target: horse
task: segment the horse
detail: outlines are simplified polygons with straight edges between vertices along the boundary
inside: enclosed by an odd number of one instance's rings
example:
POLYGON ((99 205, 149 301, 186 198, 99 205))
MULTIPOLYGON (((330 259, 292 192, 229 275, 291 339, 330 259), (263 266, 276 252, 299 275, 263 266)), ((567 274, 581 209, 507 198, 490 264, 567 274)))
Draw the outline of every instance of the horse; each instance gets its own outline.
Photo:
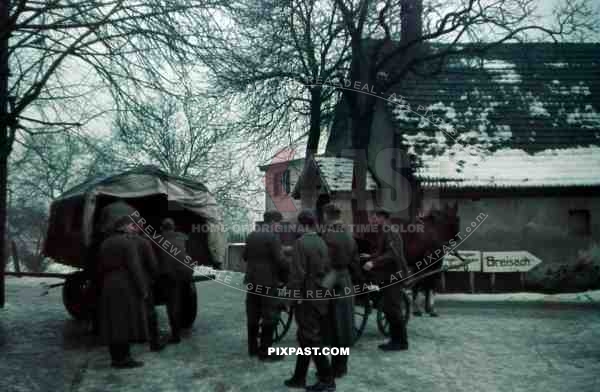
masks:
POLYGON ((455 248, 458 241, 457 236, 460 230, 460 220, 458 214, 458 204, 454 202, 454 205, 446 204, 440 209, 431 209, 420 214, 420 218, 416 224, 419 230, 402 233, 405 246, 405 257, 415 282, 412 289, 414 312, 417 316, 422 315, 417 301, 419 292, 425 293, 426 312, 433 316, 437 316, 433 308, 433 295, 438 286, 444 257, 446 253, 452 253, 457 255, 455 248))

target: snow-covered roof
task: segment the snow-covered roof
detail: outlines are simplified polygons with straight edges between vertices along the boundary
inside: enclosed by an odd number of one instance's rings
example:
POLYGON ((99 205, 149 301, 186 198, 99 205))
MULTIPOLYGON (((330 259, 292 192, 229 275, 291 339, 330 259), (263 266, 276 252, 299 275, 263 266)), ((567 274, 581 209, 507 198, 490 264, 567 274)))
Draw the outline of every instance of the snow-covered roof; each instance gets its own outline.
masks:
MULTIPOLYGON (((343 157, 317 156, 314 159, 322 186, 322 191, 329 193, 330 192, 352 191, 353 179, 353 159, 343 157)), ((377 183, 370 171, 368 171, 367 175, 366 190, 377 190, 377 183)), ((304 170, 294 188, 293 195, 297 197, 301 189, 302 178, 306 172, 304 170)))
POLYGON ((423 165, 418 168, 416 174, 424 187, 508 187, 514 188, 527 187, 554 186, 558 187, 567 186, 600 186, 600 147, 583 147, 560 149, 550 149, 530 154, 520 149, 501 149, 489 154, 482 154, 480 150, 473 148, 466 149, 459 145, 455 145, 440 155, 423 155, 423 165))
MULTIPOLYGON (((461 178, 461 184, 497 185, 501 183, 542 186, 583 185, 600 184, 590 171, 599 169, 596 155, 600 146, 600 44, 567 44, 532 43, 528 44, 502 44, 479 54, 468 55, 464 54, 447 57, 441 70, 433 75, 410 74, 399 83, 388 90, 390 97, 383 105, 401 144, 396 146, 405 149, 412 157, 419 175, 440 183, 449 178, 461 178), (473 152, 482 166, 469 169, 448 162, 449 157, 469 156, 473 152), (443 176, 438 169, 439 162, 443 163, 443 176)), ((339 105, 327 149, 330 155, 350 147, 350 117, 349 109, 339 105)), ((445 45, 431 45, 425 49, 433 52, 447 49, 445 45)), ((424 66, 424 70, 438 68, 436 63, 432 67, 424 66)))
MULTIPOLYGON (((323 156, 315 158, 323 182, 329 192, 346 191, 352 191, 353 174, 353 160, 348 158, 338 157, 330 157, 323 156)), ((377 188, 377 184, 374 179, 372 174, 368 171, 367 176, 366 190, 373 190, 377 188)))

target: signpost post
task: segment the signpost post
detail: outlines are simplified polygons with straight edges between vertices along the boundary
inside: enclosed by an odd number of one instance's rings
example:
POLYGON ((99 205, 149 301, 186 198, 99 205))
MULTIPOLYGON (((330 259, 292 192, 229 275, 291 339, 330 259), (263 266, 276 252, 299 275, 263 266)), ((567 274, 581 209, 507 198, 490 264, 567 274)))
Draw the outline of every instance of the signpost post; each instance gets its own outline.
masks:
MULTIPOLYGON (((449 254, 444 257, 444 266, 448 268, 449 271, 465 272, 469 272, 469 289, 471 293, 475 293, 475 279, 474 272, 481 272, 481 262, 482 260, 480 251, 458 251, 458 255, 465 261, 460 260, 458 257, 449 254)), ((445 289, 445 271, 442 275, 444 291, 445 289)))

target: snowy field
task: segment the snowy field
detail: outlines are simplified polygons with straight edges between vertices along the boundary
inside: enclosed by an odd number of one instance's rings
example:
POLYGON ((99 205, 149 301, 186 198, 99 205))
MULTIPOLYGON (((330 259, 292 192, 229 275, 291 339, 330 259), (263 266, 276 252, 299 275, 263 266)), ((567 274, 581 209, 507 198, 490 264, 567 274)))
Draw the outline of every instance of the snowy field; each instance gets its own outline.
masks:
MULTIPOLYGON (((464 295, 441 296, 439 303, 440 318, 411 318, 409 325, 410 350, 406 352, 384 354, 376 348, 383 340, 376 329, 374 313, 362 338, 351 351, 350 374, 337 382, 338 391, 474 391, 558 391, 597 392, 600 388, 600 311, 597 292, 576 297, 570 294, 552 298, 535 294, 511 294, 478 296, 464 295)), ((145 345, 134 346, 134 355, 147 364, 141 369, 115 371, 110 368, 107 349, 97 345, 86 333, 86 326, 71 320, 62 307, 60 289, 54 289, 46 296, 41 296, 44 283, 55 283, 57 279, 9 278, 7 282, 7 306, 0 311, 0 391, 68 391, 91 392, 126 391, 286 391, 281 382, 291 374, 295 361, 292 356, 279 363, 266 364, 246 357, 243 293, 214 282, 198 282, 200 313, 194 327, 181 345, 168 347, 160 354, 151 353, 145 345)), ((293 329, 279 345, 296 346, 293 329)), ((164 309, 159 307, 162 328, 167 331, 164 309)))

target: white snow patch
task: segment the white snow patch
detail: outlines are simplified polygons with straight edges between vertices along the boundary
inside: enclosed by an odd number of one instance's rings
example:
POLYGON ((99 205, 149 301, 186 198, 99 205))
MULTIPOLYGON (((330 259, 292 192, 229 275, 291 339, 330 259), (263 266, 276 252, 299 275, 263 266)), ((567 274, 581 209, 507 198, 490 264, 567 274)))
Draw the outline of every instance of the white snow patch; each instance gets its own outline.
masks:
POLYGON ((586 95, 586 96, 591 94, 589 87, 583 84, 583 82, 580 82, 579 85, 575 86, 572 86, 570 91, 574 94, 579 94, 586 95))
POLYGON ((429 111, 444 111, 445 113, 445 117, 452 120, 452 119, 456 118, 456 113, 455 109, 451 106, 446 105, 440 101, 436 103, 429 105, 426 109, 429 111))
POLYGON ((498 131, 496 133, 497 137, 503 140, 506 140, 512 137, 511 127, 508 125, 498 125, 497 128, 498 131))
POLYGON ((544 63, 545 66, 557 68, 563 68, 568 66, 570 64, 563 62, 554 62, 550 63, 544 63))
POLYGON ((530 102, 529 110, 531 115, 535 117, 549 117, 550 113, 545 109, 542 102, 536 98, 533 98, 532 102, 530 102))
POLYGON ((508 302, 547 302, 552 303, 556 302, 565 303, 575 303, 600 302, 600 290, 594 290, 578 293, 569 293, 548 295, 537 293, 527 293, 529 292, 515 293, 487 294, 441 294, 437 297, 442 300, 485 302, 507 301, 508 302))
POLYGON ((57 263, 55 263, 54 262, 49 264, 45 272, 52 273, 61 273, 68 274, 73 272, 80 271, 81 269, 57 263))
POLYGON ((531 155, 520 149, 503 149, 486 155, 468 146, 454 145, 446 149, 444 154, 437 156, 423 156, 424 167, 417 170, 417 176, 424 179, 435 179, 442 178, 453 180, 455 185, 486 186, 493 184, 500 186, 571 186, 600 185, 600 147, 583 147, 564 149, 550 149, 531 155))
POLYGON ((488 72, 492 73, 492 80, 498 83, 509 83, 511 84, 518 83, 522 82, 521 75, 514 70, 516 66, 512 63, 501 60, 485 60, 483 66, 488 72))
POLYGON ((600 128, 600 114, 591 108, 591 110, 588 109, 589 104, 586 108, 586 112, 580 112, 579 109, 575 109, 575 112, 567 114, 566 121, 568 124, 575 125, 579 125, 583 128, 590 129, 596 129, 600 128))
POLYGON ((401 121, 406 121, 410 122, 415 121, 416 117, 414 113, 414 112, 411 111, 409 106, 404 104, 397 104, 399 105, 395 105, 392 111, 396 120, 401 121))

